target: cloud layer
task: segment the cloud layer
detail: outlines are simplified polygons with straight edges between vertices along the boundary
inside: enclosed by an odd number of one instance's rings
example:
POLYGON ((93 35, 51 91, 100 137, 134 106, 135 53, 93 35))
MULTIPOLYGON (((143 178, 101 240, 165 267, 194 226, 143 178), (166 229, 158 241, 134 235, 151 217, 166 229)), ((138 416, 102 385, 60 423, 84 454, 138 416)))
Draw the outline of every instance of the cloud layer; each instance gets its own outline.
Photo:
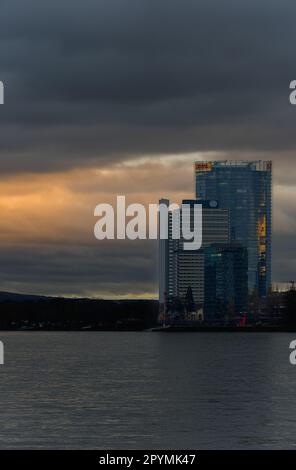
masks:
POLYGON ((3 0, 0 9, 0 78, 5 84, 5 105, 0 107, 0 204, 2 217, 0 222, 1 288, 42 293, 64 293, 74 295, 153 295, 156 291, 155 244, 100 246, 93 240, 93 207, 100 202, 112 202, 117 194, 126 194, 130 201, 156 202, 162 195, 177 199, 193 194, 192 161, 196 158, 251 158, 274 159, 275 167, 274 217, 274 281, 284 282, 293 277, 296 265, 293 243, 295 231, 295 146, 296 108, 289 104, 289 82, 296 78, 294 54, 296 5, 293 0, 249 0, 100 0, 40 2, 36 0, 3 0))

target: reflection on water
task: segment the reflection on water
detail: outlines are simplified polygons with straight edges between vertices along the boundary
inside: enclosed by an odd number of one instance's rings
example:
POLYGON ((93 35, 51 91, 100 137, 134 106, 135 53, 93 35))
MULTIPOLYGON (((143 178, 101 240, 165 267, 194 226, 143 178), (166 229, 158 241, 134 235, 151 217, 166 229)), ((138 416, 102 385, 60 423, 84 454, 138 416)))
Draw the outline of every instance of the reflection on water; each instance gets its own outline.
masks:
POLYGON ((5 344, 5 365, 0 367, 1 382, 0 393, 0 448, 41 448, 150 449, 224 449, 271 449, 296 448, 296 410, 295 403, 296 367, 289 364, 289 345, 293 335, 281 333, 172 333, 168 334, 150 333, 89 332, 85 333, 0 333, 0 338, 5 344))

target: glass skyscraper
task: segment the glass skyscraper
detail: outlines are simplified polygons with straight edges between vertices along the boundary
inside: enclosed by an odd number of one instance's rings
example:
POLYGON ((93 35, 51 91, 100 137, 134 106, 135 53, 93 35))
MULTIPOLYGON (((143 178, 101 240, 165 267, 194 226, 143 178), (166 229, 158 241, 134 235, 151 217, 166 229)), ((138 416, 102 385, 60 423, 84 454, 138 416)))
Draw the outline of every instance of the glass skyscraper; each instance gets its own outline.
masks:
POLYGON ((266 295, 271 284, 272 224, 272 197, 271 193, 272 183, 272 161, 232 161, 226 160, 224 161, 199 161, 195 163, 196 198, 203 200, 217 200, 220 208, 229 209, 230 217, 230 241, 239 243, 248 249, 248 287, 250 292, 256 291, 260 297, 266 295))
POLYGON ((248 267, 248 257, 247 248, 233 242, 232 244, 212 244, 204 249, 204 317, 206 321, 222 321, 234 319, 242 314, 246 314, 248 307, 248 277, 247 273, 248 267))

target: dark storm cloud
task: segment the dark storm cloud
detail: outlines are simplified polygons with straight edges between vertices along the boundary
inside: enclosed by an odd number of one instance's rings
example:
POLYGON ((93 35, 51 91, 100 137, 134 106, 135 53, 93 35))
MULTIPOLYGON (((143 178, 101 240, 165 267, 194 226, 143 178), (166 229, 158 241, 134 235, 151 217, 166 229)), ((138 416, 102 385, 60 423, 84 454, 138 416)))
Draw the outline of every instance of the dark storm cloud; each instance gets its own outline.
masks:
POLYGON ((1 281, 1 290, 37 293, 51 295, 89 295, 93 296, 99 293, 106 295, 146 294, 147 292, 156 292, 157 267, 156 260, 156 249, 155 242, 143 241, 139 243, 125 242, 107 242, 100 244, 71 246, 67 245, 42 244, 36 245, 22 245, 15 247, 0 249, 1 264, 0 269, 1 281))
POLYGON ((3 135, 0 144, 2 170, 48 170, 61 167, 98 164, 132 155, 203 150, 251 150, 294 149, 296 111, 289 103, 289 82, 295 78, 294 54, 296 5, 294 1, 253 0, 246 2, 242 0, 93 0, 79 1, 67 0, 50 2, 10 0, 2 2, 0 20, 0 74, 6 85, 6 105, 0 109, 0 119, 3 135))
POLYGON ((88 246, 86 240, 93 240, 92 223, 88 231, 83 213, 93 213, 92 199, 82 202, 81 187, 88 194, 98 189, 104 194, 115 193, 128 185, 127 192, 151 191, 152 203, 159 194, 193 192, 191 166, 188 158, 168 165, 163 170, 152 168, 151 160, 134 176, 133 185, 124 171, 115 177, 114 165, 130 158, 154 155, 156 165, 160 156, 204 151, 202 158, 274 159, 275 165, 276 198, 275 205, 274 279, 283 282, 295 273, 296 262, 292 255, 294 251, 295 193, 296 108, 289 104, 289 84, 296 76, 294 45, 295 37, 296 0, 134 0, 2 0, 0 6, 0 78, 5 84, 5 105, 0 107, 0 171, 10 186, 15 183, 15 195, 3 189, 0 204, 7 220, 2 227, 7 236, 0 251, 1 289, 53 294, 131 293, 155 292, 156 245, 115 244, 112 249, 100 245, 88 246), (60 229, 67 236, 69 187, 67 175, 64 191, 61 170, 76 168, 73 174, 73 205, 79 209, 79 222, 72 228, 76 236, 67 243, 54 233, 50 203, 64 222, 60 229), (22 172, 44 173, 36 183, 22 194, 23 175, 13 175, 22 172), (111 170, 111 176, 94 178, 83 171, 100 166, 111 170), (25 241, 36 240, 36 246, 26 244, 19 234, 14 235, 14 226, 19 217, 26 231, 25 241), (48 233, 46 244, 35 238, 39 231, 48 233), (43 178, 48 179, 55 192, 50 192, 43 178), (180 166, 185 169, 180 179, 180 166), (48 207, 44 207, 44 198, 48 200, 48 207), (109 182, 115 180, 116 188, 109 182))
POLYGON ((295 252, 295 232, 288 234, 280 234, 282 235, 275 234, 273 241, 273 251, 277 255, 273 257, 273 264, 274 280, 284 283, 288 283, 295 278, 296 257, 295 252))

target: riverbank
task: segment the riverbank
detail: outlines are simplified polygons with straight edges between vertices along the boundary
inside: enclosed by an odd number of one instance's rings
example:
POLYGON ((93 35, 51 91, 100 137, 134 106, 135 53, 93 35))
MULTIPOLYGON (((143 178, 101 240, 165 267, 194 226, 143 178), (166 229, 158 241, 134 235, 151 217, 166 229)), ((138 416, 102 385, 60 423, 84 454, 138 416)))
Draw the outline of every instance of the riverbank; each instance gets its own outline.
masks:
POLYGON ((279 332, 296 333, 296 326, 292 327, 276 325, 272 326, 265 325, 259 326, 260 325, 252 326, 237 327, 235 326, 215 326, 203 325, 193 326, 171 325, 169 326, 152 328, 150 331, 155 332, 167 333, 184 332, 223 332, 243 333, 248 332, 248 333, 257 332, 279 332))

